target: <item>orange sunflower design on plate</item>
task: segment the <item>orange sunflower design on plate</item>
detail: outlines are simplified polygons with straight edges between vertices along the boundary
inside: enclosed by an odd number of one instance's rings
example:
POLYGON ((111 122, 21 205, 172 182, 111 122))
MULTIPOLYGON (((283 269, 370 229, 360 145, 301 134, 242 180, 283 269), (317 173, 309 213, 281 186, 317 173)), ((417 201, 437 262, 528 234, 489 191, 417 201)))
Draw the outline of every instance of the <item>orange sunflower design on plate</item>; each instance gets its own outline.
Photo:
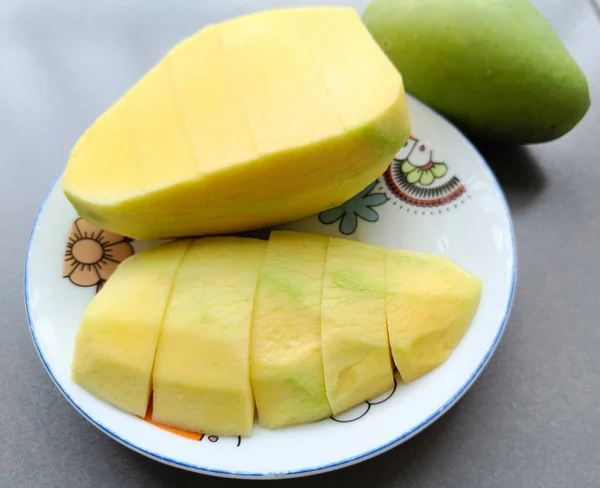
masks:
POLYGON ((63 267, 63 277, 68 278, 73 284, 83 287, 97 286, 99 290, 121 262, 134 253, 130 239, 121 235, 103 230, 87 222, 79 217, 72 225, 67 242, 63 267))

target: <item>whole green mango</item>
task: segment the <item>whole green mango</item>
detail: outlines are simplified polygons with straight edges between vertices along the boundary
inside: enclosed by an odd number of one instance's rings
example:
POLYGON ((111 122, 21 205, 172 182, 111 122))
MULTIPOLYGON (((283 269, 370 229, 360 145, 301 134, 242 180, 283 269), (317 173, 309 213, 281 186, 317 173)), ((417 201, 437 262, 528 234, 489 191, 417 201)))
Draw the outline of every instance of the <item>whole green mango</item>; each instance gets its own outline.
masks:
POLYGON ((528 0, 373 0, 366 9, 363 20, 373 36, 401 73, 407 90, 446 116, 471 135, 523 144, 549 141, 564 135, 576 125, 587 111, 590 101, 587 83, 584 75, 545 19, 528 0))

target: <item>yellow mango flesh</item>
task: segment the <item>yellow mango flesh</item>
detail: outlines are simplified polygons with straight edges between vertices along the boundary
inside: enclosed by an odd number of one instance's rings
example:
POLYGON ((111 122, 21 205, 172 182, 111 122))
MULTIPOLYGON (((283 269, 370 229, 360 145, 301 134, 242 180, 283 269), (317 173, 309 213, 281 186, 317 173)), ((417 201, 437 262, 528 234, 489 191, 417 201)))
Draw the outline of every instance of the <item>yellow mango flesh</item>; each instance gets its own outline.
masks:
POLYGON ((342 412, 361 402, 377 396, 393 388, 393 373, 386 327, 385 271, 386 251, 380 247, 339 238, 331 237, 329 241, 325 269, 322 303, 322 349, 327 396, 334 414, 342 412))
POLYGON ((394 362, 404 382, 413 381, 443 363, 461 340, 472 320, 480 300, 481 288, 481 280, 465 271, 445 257, 403 250, 390 250, 387 255, 386 276, 386 285, 387 319, 390 343, 394 362))
POLYGON ((251 435, 254 415, 254 402, 250 379, 250 328, 259 267, 264 255, 265 241, 236 237, 215 237, 195 240, 184 258, 175 281, 170 303, 167 309, 156 353, 153 381, 153 421, 195 432, 208 432, 219 435, 251 435))
POLYGON ((327 236, 291 231, 272 231, 268 241, 265 256, 260 272, 252 323, 251 368, 251 378, 260 425, 264 427, 275 428, 316 421, 332 415, 326 394, 321 347, 321 303, 325 262, 328 240, 327 236))
POLYGON ((356 12, 349 8, 305 8, 266 11, 208 27, 180 43, 88 129, 73 148, 62 182, 65 194, 85 219, 105 229, 141 239, 175 236, 223 233, 267 226, 293 220, 342 203, 379 177, 409 135, 410 126, 401 77, 368 33, 356 12))
POLYGON ((160 328, 171 291, 176 272, 190 244, 189 239, 150 248, 125 260, 117 269, 101 290, 92 300, 86 309, 76 338, 72 368, 72 379, 89 392, 121 409, 142 417, 145 415, 151 390, 151 375, 160 328))
POLYGON ((150 394, 153 390, 153 421, 177 428, 220 435, 251 435, 256 403, 261 426, 275 428, 315 421, 343 411, 393 388, 391 353, 404 382, 412 381, 443 363, 461 340, 478 307, 482 282, 444 257, 402 250, 391 250, 345 239, 292 231, 273 231, 268 242, 240 237, 214 237, 180 240, 146 249, 125 260, 86 308, 76 339, 72 370, 73 380, 94 395, 126 411, 144 417, 150 394))

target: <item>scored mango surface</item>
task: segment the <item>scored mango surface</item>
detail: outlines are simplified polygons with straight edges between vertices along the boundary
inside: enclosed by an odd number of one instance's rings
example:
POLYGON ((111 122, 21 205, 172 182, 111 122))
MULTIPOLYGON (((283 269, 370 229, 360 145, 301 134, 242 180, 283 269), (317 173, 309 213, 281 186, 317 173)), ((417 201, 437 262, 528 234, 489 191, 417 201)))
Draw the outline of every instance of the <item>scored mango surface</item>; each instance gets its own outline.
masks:
POLYGON ((207 27, 177 45, 83 134, 72 151, 62 182, 64 193, 82 217, 99 227, 138 239, 224 233, 262 227, 297 219, 344 202, 380 176, 409 135, 410 125, 402 78, 375 42, 352 8, 301 8, 261 12, 207 27))

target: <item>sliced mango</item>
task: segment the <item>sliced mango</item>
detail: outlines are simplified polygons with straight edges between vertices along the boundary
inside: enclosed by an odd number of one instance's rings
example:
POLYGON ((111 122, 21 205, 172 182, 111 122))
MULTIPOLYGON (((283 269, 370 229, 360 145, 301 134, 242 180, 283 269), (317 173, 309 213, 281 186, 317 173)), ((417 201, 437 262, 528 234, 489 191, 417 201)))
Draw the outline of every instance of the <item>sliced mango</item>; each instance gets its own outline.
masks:
POLYGON ((260 273, 252 324, 251 376, 260 425, 269 428, 276 428, 315 421, 330 416, 331 412, 326 393, 321 348, 321 303, 328 238, 320 235, 289 231, 273 231, 270 236, 260 273))
POLYGON ((403 250, 390 250, 387 255, 386 282, 387 321, 391 348, 394 362, 404 382, 411 382, 443 363, 459 343, 472 320, 480 300, 482 283, 480 279, 470 274, 445 257, 403 250))
POLYGON ((159 333, 178 267, 191 244, 191 240, 182 240, 158 246, 153 246, 123 261, 100 291, 94 297, 85 310, 76 338, 72 370, 73 381, 94 395, 121 409, 141 417, 145 415, 151 390, 151 376, 159 333))
POLYGON ((315 421, 343 411, 393 389, 392 359, 405 382, 413 381, 443 363, 461 340, 476 311, 481 296, 481 281, 444 257, 402 250, 386 250, 377 246, 335 237, 291 231, 273 231, 268 241, 239 237, 212 237, 181 240, 149 248, 124 261, 86 309, 76 340, 72 371, 74 381, 94 395, 142 418, 147 412, 149 394, 153 392, 152 421, 165 427, 221 435, 251 435, 256 404, 260 425, 271 429, 315 421))
POLYGON ((327 395, 334 415, 342 412, 365 400, 375 397, 393 388, 393 372, 389 349, 386 322, 385 274, 386 250, 380 247, 339 238, 331 237, 329 241, 325 269, 322 304, 322 351, 327 395))
POLYGON ((183 261, 174 284, 171 300, 167 309, 157 348, 153 379, 153 421, 191 431, 222 435, 251 435, 255 409, 250 379, 250 327, 259 267, 263 258, 265 241, 238 237, 214 237, 195 240, 183 261))
POLYGON ((83 218, 105 229, 140 239, 222 233, 257 228, 289 221, 341 204, 378 177, 408 137, 410 126, 402 78, 376 44, 352 8, 303 8, 267 11, 209 26, 174 47, 169 53, 85 132, 73 149, 62 180, 64 193, 83 218))

